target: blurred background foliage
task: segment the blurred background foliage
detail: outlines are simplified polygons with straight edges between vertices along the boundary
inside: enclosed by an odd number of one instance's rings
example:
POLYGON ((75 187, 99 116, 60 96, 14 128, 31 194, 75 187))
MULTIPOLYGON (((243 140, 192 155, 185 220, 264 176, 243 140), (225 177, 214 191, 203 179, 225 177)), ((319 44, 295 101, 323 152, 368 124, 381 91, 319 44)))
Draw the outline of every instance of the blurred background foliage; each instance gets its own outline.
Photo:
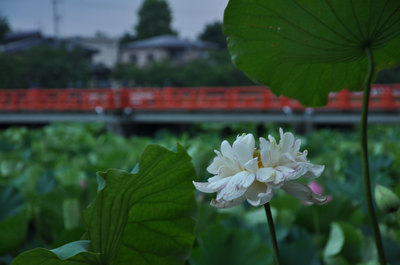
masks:
POLYGON ((113 78, 120 81, 123 85, 146 86, 189 86, 193 87, 200 86, 224 86, 247 85, 255 85, 255 83, 248 79, 245 74, 235 68, 232 63, 229 54, 227 50, 210 52, 208 58, 204 59, 198 59, 190 61, 183 65, 178 64, 168 61, 156 62, 143 67, 139 67, 134 64, 129 63, 123 64, 118 64, 115 68, 112 74, 113 78))
POLYGON ((84 50, 77 48, 72 48, 65 45, 53 46, 41 45, 20 53, 0 53, 0 88, 4 89, 25 88, 41 87, 42 88, 64 88, 73 87, 78 88, 87 87, 91 73, 90 64, 84 50))
MULTIPOLYGON (((95 173, 110 168, 132 170, 145 146, 151 142, 170 148, 180 142, 192 157, 200 180, 204 181, 211 176, 205 169, 214 156, 213 150, 218 149, 223 138, 232 142, 238 134, 244 131, 253 133, 256 137, 265 136, 267 131, 278 137, 277 125, 235 124, 197 124, 181 135, 165 130, 158 131, 153 137, 132 136, 127 138, 106 132, 104 124, 79 125, 69 124, 54 124, 39 129, 11 128, 0 132, 0 232, 0 264, 7 264, 20 252, 37 247, 53 248, 80 238, 84 231, 80 213, 94 198, 96 191, 95 173)), ((313 163, 326 165, 326 170, 318 180, 332 200, 324 206, 307 206, 286 194, 278 192, 271 203, 284 264, 316 265, 321 264, 374 264, 376 255, 364 203, 359 155, 358 133, 352 130, 342 131, 324 129, 302 136, 302 149, 309 150, 309 158, 313 163)), ((213 195, 198 194, 198 222, 196 230, 196 240, 189 263, 198 265, 219 264, 273 264, 272 254, 264 209, 251 207, 245 204, 230 209, 218 210, 208 206, 213 195)), ((399 141, 400 130, 398 126, 371 126, 369 136, 373 183, 378 183, 391 189, 400 196, 400 145, 399 141)), ((378 216, 383 234, 385 247, 390 264, 400 264, 400 212, 384 213, 378 210, 378 216)))

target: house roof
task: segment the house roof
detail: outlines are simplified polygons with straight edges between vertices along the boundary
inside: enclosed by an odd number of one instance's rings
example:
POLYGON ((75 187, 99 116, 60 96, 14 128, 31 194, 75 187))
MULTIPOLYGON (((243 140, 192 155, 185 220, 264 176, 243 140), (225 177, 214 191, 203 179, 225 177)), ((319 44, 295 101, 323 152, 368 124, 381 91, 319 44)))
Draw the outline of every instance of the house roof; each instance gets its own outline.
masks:
POLYGON ((211 49, 218 48, 218 44, 208 42, 200 41, 192 41, 181 39, 179 37, 171 35, 162 35, 138 41, 131 42, 124 45, 123 44, 123 48, 128 49, 151 48, 190 48, 207 49, 211 49))
POLYGON ((88 54, 94 54, 99 52, 99 50, 88 46, 84 44, 80 41, 76 39, 66 39, 62 41, 62 42, 69 51, 73 50, 74 49, 78 49, 82 50, 88 54))
POLYGON ((35 39, 24 39, 13 42, 10 42, 4 45, 0 45, 0 51, 7 53, 19 52, 24 51, 39 45, 43 45, 51 43, 50 40, 46 39, 39 39, 33 38, 35 39))
POLYGON ((18 31, 16 32, 11 32, 6 34, 4 38, 3 43, 15 42, 16 41, 27 39, 42 39, 42 34, 38 31, 18 31))
POLYGON ((71 50, 76 48, 82 50, 89 56, 93 54, 98 52, 98 50, 87 46, 73 40, 62 40, 58 42, 51 38, 45 37, 38 31, 27 31, 25 32, 18 32, 10 33, 6 35, 5 42, 0 47, 0 52, 11 53, 23 52, 37 46, 49 45, 50 46, 55 46, 59 44, 63 44, 66 48, 66 49, 71 50))

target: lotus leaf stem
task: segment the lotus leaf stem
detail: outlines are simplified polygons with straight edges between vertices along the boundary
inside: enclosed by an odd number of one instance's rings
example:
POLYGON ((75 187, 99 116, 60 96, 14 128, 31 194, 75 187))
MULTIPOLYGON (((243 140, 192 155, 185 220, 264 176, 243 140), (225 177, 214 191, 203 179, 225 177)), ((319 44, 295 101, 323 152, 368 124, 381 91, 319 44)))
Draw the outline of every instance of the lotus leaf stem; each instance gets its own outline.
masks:
POLYGON ((364 181, 364 189, 368 211, 372 226, 380 265, 386 265, 386 261, 378 222, 375 212, 372 197, 368 155, 367 124, 368 126, 368 111, 370 92, 372 79, 375 71, 373 52, 371 47, 367 46, 365 50, 368 62, 368 69, 366 77, 364 83, 364 91, 362 107, 361 124, 360 132, 361 146, 362 165, 362 169, 364 181))

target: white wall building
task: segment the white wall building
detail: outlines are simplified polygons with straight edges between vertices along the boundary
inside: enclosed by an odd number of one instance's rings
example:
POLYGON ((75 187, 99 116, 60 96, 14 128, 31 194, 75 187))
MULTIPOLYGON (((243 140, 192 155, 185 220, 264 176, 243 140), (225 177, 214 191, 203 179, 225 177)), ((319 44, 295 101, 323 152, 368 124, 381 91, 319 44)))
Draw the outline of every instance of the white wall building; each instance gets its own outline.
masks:
POLYGON ((92 58, 92 64, 97 65, 101 65, 106 67, 110 69, 114 67, 118 61, 119 49, 119 43, 118 39, 111 38, 100 36, 98 37, 80 37, 72 39, 74 42, 86 47, 93 49, 97 51, 92 58))
POLYGON ((184 63, 191 60, 207 57, 206 56, 209 50, 217 49, 218 45, 213 43, 198 41, 190 41, 181 39, 176 36, 168 35, 162 35, 143 40, 131 42, 126 44, 121 47, 120 56, 120 62, 125 63, 133 63, 140 67, 155 61, 169 60, 178 63, 184 63))

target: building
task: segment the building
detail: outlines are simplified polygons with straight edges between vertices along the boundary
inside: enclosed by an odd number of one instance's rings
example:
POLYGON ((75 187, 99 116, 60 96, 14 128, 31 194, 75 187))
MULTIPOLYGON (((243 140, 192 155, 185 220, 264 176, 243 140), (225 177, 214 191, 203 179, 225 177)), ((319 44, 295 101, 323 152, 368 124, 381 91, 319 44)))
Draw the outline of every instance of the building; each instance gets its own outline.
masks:
POLYGON ((84 51, 85 55, 88 59, 92 60, 93 55, 98 53, 98 50, 86 45, 66 39, 62 40, 56 40, 53 38, 44 36, 38 31, 23 31, 19 32, 13 32, 6 34, 4 39, 0 45, 0 52, 9 53, 19 53, 27 51, 35 47, 43 46, 52 47, 63 46, 70 50, 73 49, 79 49, 84 51))
POLYGON ((156 61, 169 60, 175 63, 184 63, 194 59, 197 59, 207 57, 208 51, 219 48, 217 44, 201 41, 192 41, 180 39, 179 37, 171 35, 162 35, 143 40, 128 43, 122 46, 120 52, 120 63, 133 63, 140 67, 156 61))
POLYGON ((9 53, 17 53, 25 51, 40 45, 44 45, 53 44, 53 39, 44 37, 39 31, 24 31, 22 32, 13 32, 6 34, 0 46, 0 52, 9 53))
MULTIPOLYGON (((118 40, 104 40, 104 37, 100 40, 96 40, 96 38, 87 38, 80 40, 79 38, 61 39, 56 39, 44 36, 38 31, 25 31, 23 32, 14 32, 7 34, 0 44, 0 53, 15 54, 25 54, 25 56, 31 55, 28 52, 32 49, 41 47, 48 48, 61 48, 69 52, 76 50, 80 51, 81 59, 88 63, 90 67, 90 81, 89 83, 91 87, 108 87, 112 86, 109 76, 111 72, 111 68, 116 64, 118 56, 118 40)), ((71 81, 74 79, 70 77, 70 80, 68 86, 75 87, 82 87, 82 82, 80 80, 71 81)), ((40 83, 36 83, 36 81, 32 81, 34 85, 32 86, 40 86, 40 83)), ((79 72, 79 70, 74 70, 75 66, 71 71, 79 72)), ((68 60, 63 63, 67 64, 68 60)))
POLYGON ((119 49, 119 40, 117 39, 107 37, 102 35, 99 35, 94 37, 79 37, 71 38, 67 40, 70 43, 91 49, 95 50, 96 52, 91 58, 91 76, 90 87, 102 88, 107 87, 114 87, 115 85, 110 76, 112 70, 118 61, 119 49))
POLYGON ((116 64, 118 60, 119 48, 119 43, 118 39, 110 38, 103 36, 97 36, 95 37, 78 37, 69 39, 69 41, 80 45, 86 47, 96 50, 97 52, 92 58, 92 65, 100 65, 109 69, 112 69, 116 64))

